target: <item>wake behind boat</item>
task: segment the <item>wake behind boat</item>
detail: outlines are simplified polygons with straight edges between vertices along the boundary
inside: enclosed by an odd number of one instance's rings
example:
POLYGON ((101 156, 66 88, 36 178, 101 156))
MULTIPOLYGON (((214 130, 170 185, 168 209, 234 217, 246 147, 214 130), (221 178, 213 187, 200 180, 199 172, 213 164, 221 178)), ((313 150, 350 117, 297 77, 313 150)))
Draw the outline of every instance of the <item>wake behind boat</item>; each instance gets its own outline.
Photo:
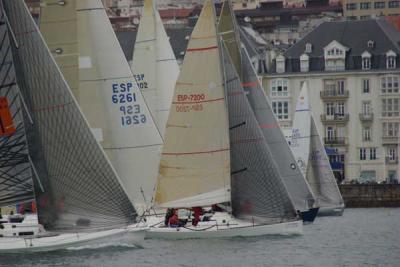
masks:
MULTIPOLYGON (((0 149, 9 144, 16 135, 27 144, 23 147, 28 153, 19 155, 28 164, 27 168, 21 169, 21 164, 16 164, 15 158, 10 158, 8 163, 0 165, 0 171, 12 169, 26 172, 30 183, 20 184, 18 173, 13 175, 14 181, 6 175, 0 176, 0 206, 10 205, 35 198, 37 205, 38 223, 18 220, 8 217, 6 222, 1 222, 0 236, 0 253, 35 251, 49 251, 101 242, 125 242, 138 245, 142 242, 147 228, 136 222, 137 214, 124 189, 119 178, 96 139, 44 41, 23 0, 0 1, 0 30, 3 37, 0 48, 2 84, 0 91, 3 97, 8 100, 15 95, 21 96, 16 101, 18 108, 26 113, 22 121, 7 120, 11 130, 0 134, 0 149), (25 131, 19 132, 17 128, 25 125, 25 131), (20 188, 31 187, 22 194, 20 188), (26 230, 31 227, 31 231, 26 230)), ((10 149, 14 151, 20 149, 14 146, 10 149)))

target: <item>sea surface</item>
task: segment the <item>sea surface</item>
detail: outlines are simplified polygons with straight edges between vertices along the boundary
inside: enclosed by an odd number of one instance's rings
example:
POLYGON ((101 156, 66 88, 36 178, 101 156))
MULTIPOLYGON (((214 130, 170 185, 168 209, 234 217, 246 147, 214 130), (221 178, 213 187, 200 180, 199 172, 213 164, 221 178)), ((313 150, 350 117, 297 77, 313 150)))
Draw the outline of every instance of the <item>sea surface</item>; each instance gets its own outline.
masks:
POLYGON ((196 240, 174 241, 150 240, 145 241, 143 249, 121 246, 94 249, 70 250, 47 253, 6 255, 0 255, 0 266, 94 266, 98 267, 103 266, 194 266, 198 267, 215 266, 269 266, 273 267, 288 266, 319 266, 323 267, 338 266, 400 266, 400 209, 346 209, 343 217, 320 217, 312 224, 304 226, 304 236, 287 238, 278 237, 239 238, 220 240, 196 240))

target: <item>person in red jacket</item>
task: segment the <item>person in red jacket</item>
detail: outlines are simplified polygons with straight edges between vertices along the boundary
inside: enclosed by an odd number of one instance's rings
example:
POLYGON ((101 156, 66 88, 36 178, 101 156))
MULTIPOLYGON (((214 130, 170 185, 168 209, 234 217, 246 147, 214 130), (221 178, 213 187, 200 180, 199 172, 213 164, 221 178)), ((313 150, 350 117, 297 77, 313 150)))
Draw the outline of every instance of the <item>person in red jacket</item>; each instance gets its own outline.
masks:
POLYGON ((176 209, 175 208, 172 212, 172 214, 170 218, 169 219, 168 223, 169 227, 179 227, 179 220, 176 209))
POLYGON ((197 226, 199 221, 200 221, 200 216, 202 215, 203 211, 204 210, 200 207, 193 207, 192 209, 194 213, 194 217, 192 221, 192 225, 195 226, 197 226))

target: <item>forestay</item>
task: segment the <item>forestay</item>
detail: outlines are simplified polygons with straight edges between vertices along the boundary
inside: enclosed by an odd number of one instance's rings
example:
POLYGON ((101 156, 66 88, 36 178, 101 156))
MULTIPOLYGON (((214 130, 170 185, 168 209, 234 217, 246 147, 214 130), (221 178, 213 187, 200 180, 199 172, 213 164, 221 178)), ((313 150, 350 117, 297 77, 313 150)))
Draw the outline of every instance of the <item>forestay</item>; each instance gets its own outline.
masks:
POLYGON ((296 218, 296 212, 282 181, 272 154, 267 145, 262 132, 255 117, 242 86, 241 81, 235 70, 231 60, 227 51, 223 48, 223 54, 225 74, 225 84, 228 101, 231 151, 232 187, 232 207, 234 216, 240 218, 254 219, 258 222, 267 223, 275 223, 296 218))
POLYGON ((32 116, 32 124, 27 123, 29 151, 39 179, 34 179, 34 185, 38 209, 39 222, 48 230, 71 231, 76 232, 127 225, 135 221, 136 212, 125 193, 117 175, 94 136, 86 120, 82 114, 72 93, 57 66, 23 0, 1 1, 9 20, 14 40, 12 47, 17 76, 23 98, 27 104, 28 113, 32 116))
POLYGON ((164 146, 161 161, 156 194, 156 205, 163 207, 184 207, 205 206, 230 201, 230 170, 228 120, 224 91, 222 80, 221 66, 216 33, 214 8, 212 1, 208 0, 204 4, 203 10, 193 31, 179 77, 176 85, 171 109, 167 124, 164 146))
POLYGON ((32 173, 29 159, 27 141, 24 122, 24 109, 16 79, 12 54, 8 33, 5 15, 0 8, 0 207, 8 205, 12 205, 20 202, 31 201, 34 197, 32 179, 32 173))

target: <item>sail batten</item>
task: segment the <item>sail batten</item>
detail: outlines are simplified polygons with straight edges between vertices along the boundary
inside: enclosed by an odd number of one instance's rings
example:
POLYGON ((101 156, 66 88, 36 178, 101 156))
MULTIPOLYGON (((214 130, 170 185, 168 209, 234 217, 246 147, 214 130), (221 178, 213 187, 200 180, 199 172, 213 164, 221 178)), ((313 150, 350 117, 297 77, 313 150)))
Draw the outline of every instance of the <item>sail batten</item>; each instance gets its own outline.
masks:
MULTIPOLYGON (((199 51, 192 51, 186 54, 176 85, 165 133, 165 140, 159 173, 156 195, 156 205, 163 207, 184 207, 205 206, 230 201, 230 170, 228 120, 219 53, 219 49, 206 49, 199 51)), ((216 36, 215 19, 212 1, 207 0, 204 5, 203 10, 195 27, 188 45, 188 50, 207 47, 219 47, 216 36)))

